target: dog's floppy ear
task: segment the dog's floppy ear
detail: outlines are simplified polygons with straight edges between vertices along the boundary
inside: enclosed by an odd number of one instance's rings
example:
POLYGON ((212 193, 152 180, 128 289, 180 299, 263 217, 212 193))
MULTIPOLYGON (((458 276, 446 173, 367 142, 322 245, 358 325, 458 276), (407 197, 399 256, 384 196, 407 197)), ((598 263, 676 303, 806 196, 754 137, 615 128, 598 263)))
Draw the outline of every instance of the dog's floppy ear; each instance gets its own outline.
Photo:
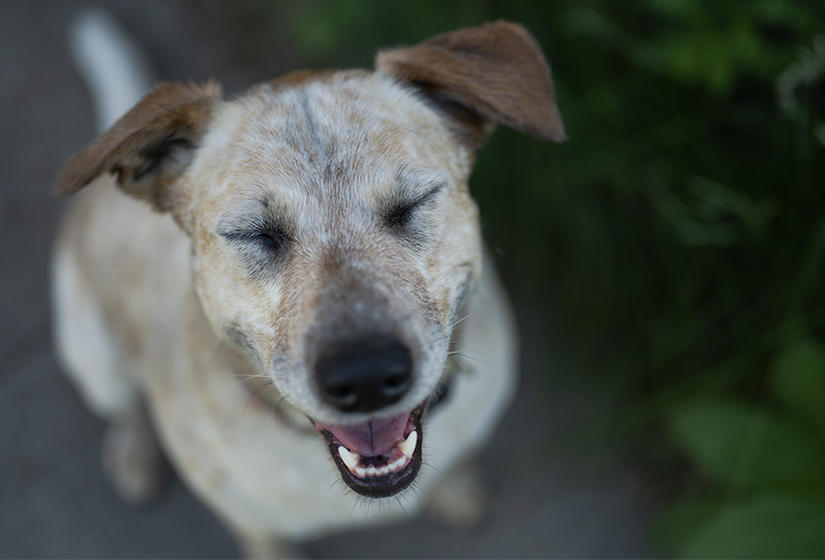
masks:
POLYGON ((222 96, 221 88, 212 82, 204 86, 176 83, 160 83, 133 108, 86 148, 72 156, 66 163, 59 174, 52 192, 54 196, 62 197, 75 193, 101 175, 108 172, 115 174, 119 185, 127 194, 148 201, 158 211, 171 211, 174 204, 174 196, 165 188, 178 177, 188 164, 198 142, 208 127, 213 109, 222 96))
POLYGON ((435 36, 415 46, 382 51, 376 56, 376 69, 416 87, 438 106, 453 117, 462 136, 475 147, 483 142, 492 127, 486 121, 498 122, 540 138, 559 142, 567 139, 556 103, 550 70, 538 44, 524 26, 502 21, 435 36))

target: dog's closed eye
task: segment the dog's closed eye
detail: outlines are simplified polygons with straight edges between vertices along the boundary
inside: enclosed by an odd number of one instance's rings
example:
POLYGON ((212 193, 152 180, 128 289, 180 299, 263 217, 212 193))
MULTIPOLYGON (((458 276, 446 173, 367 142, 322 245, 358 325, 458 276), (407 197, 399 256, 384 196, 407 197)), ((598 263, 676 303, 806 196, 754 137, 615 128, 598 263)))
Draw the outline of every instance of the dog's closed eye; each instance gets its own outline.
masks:
POLYGON ((276 269, 286 259, 290 245, 294 242, 293 238, 283 226, 273 220, 256 217, 246 217, 240 220, 228 220, 219 224, 216 231, 218 235, 237 248, 242 256, 246 266, 253 276, 276 269))
POLYGON ((405 226, 411 219, 414 212, 418 205, 414 202, 410 203, 408 202, 392 207, 386 217, 386 224, 395 229, 405 226))
POLYGON ((234 231, 220 234, 228 240, 248 244, 253 244, 259 248, 272 252, 279 252, 283 250, 289 242, 290 238, 281 228, 265 227, 257 229, 234 231))
POLYGON ((442 182, 435 185, 428 189, 424 194, 414 198, 406 198, 398 200, 391 204, 385 216, 384 221, 386 225, 397 232, 402 232, 409 226, 418 210, 436 197, 436 196, 447 184, 442 182))

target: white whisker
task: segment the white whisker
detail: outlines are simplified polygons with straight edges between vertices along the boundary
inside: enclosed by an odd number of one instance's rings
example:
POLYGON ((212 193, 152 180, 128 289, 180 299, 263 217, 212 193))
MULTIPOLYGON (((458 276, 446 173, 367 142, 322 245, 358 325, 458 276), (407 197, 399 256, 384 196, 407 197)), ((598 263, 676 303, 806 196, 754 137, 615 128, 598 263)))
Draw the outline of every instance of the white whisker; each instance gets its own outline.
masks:
POLYGON ((449 329, 450 330, 454 329, 456 325, 457 325, 466 319, 470 317, 471 314, 468 314, 466 315, 460 319, 459 319, 452 324, 449 329))

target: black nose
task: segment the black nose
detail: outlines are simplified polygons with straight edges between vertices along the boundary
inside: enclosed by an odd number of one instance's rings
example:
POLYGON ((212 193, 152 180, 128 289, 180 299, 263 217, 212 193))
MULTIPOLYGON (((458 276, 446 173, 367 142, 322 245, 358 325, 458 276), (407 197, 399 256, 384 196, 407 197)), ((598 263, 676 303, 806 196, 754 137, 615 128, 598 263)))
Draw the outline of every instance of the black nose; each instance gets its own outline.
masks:
POLYGON ((336 345, 334 351, 323 353, 315 365, 321 390, 320 394, 326 402, 344 412, 373 412, 399 401, 409 388, 412 381, 412 358, 409 349, 396 339, 361 341, 344 345, 336 345))

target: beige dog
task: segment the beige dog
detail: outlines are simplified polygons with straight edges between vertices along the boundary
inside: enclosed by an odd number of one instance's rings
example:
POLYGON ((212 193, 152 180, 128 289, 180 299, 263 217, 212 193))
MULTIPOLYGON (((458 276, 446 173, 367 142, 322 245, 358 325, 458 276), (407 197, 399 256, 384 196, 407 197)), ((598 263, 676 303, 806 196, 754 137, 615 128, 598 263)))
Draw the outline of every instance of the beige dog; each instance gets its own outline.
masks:
POLYGON ((263 556, 283 553, 283 543, 354 526, 391 520, 417 509, 421 500, 441 517, 463 524, 477 516, 480 498, 463 465, 487 438, 511 396, 515 378, 514 328, 501 288, 483 258, 477 211, 467 189, 475 152, 498 122, 547 140, 565 139, 548 67, 537 44, 522 26, 500 22, 440 35, 415 46, 379 52, 375 70, 299 71, 226 99, 217 85, 159 84, 99 138, 68 161, 53 188, 58 197, 85 190, 73 206, 58 239, 54 265, 56 334, 61 358, 90 408, 110 424, 103 445, 104 466, 118 492, 130 502, 146 501, 158 491, 163 452, 185 480, 238 537, 246 555, 263 556), (353 514, 362 497, 381 501, 353 514))

